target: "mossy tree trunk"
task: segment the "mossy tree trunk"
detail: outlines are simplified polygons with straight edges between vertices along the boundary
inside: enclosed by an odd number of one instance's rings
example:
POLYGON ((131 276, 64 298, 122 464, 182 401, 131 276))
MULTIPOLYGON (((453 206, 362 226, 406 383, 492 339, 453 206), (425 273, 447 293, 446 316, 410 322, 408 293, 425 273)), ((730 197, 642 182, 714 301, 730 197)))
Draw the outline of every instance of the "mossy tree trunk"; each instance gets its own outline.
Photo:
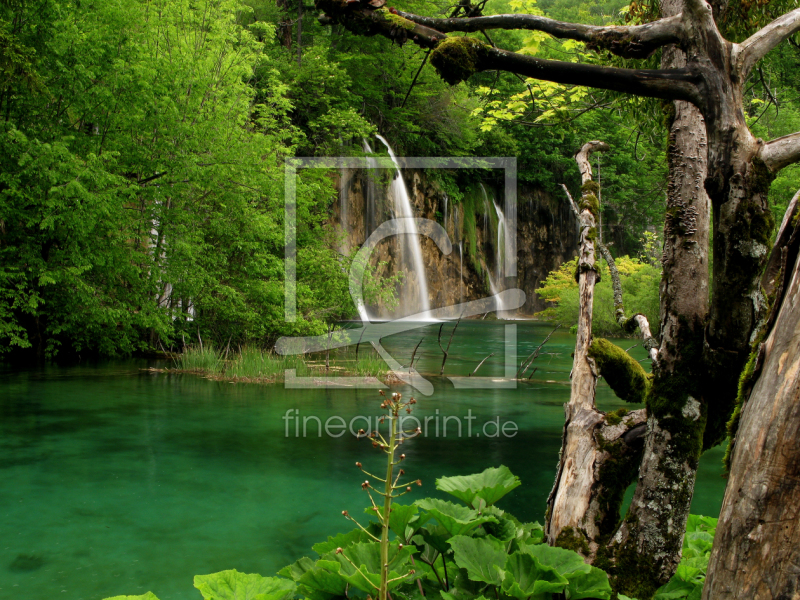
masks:
POLYGON ((797 559, 800 554, 800 224, 797 220, 799 192, 791 205, 772 255, 778 272, 767 270, 764 287, 775 295, 772 313, 764 330, 765 340, 755 347, 751 367, 743 375, 741 383, 741 413, 736 430, 731 432, 734 440, 730 477, 723 503, 703 595, 704 600, 732 600, 740 598, 789 599, 800 595, 800 570, 797 559))

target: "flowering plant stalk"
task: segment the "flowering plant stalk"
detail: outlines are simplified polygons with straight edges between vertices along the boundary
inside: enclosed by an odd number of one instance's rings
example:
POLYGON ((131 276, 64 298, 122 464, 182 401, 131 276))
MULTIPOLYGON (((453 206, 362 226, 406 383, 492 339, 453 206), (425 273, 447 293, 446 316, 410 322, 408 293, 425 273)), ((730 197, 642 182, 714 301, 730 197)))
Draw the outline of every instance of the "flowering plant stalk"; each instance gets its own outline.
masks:
MULTIPOLYGON (((420 427, 410 431, 400 430, 398 426, 401 410, 410 414, 416 401, 413 397, 407 402, 403 402, 401 393, 392 393, 391 398, 386 399, 383 390, 379 393, 385 398, 381 403, 380 407, 388 412, 378 422, 389 421, 388 441, 379 431, 366 432, 359 429, 359 437, 365 437, 371 440, 372 446, 383 451, 387 457, 385 478, 381 478, 366 471, 361 463, 357 461, 356 466, 368 477, 383 484, 383 492, 375 488, 369 478, 360 485, 368 495, 374 511, 378 518, 381 534, 379 539, 352 517, 347 511, 343 511, 344 516, 355 523, 373 540, 380 543, 380 586, 374 586, 378 594, 378 600, 387 600, 389 584, 416 574, 414 568, 394 579, 388 579, 391 562, 389 558, 389 536, 391 508, 393 500, 412 491, 411 484, 422 485, 421 480, 400 483, 400 478, 406 474, 401 467, 395 477, 394 468, 405 460, 405 454, 396 455, 399 447, 408 439, 418 436, 421 432, 420 427), (373 492, 383 497, 382 508, 375 500, 373 492)), ((357 571, 361 572, 358 566, 345 556, 357 571)), ((398 554, 403 548, 402 542, 398 549, 398 554)), ((342 548, 337 548, 337 553, 342 554, 342 548)))

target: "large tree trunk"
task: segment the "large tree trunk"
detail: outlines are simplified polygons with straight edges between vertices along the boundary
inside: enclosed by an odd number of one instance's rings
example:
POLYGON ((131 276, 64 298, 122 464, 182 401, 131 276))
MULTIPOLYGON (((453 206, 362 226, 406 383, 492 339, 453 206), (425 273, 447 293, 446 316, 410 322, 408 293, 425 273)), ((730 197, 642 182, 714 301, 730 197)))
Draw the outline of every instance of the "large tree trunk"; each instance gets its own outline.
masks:
MULTIPOLYGON (((784 224, 791 235, 779 236, 778 241, 787 243, 775 246, 773 263, 782 264, 775 291, 776 297, 767 337, 753 354, 753 368, 745 372, 742 381, 743 396, 751 385, 752 391, 742 408, 732 459, 730 477, 723 504, 703 595, 704 600, 732 600, 736 599, 791 600, 800 597, 800 427, 800 252, 800 225, 791 226, 791 211, 784 224)), ((768 269, 766 276, 768 290, 772 274, 768 269)), ((798 195, 793 203, 796 215, 798 195)))
MULTIPOLYGON (((654 366, 654 380, 648 404, 647 435, 635 493, 626 517, 608 549, 608 565, 615 578, 615 589, 636 598, 646 599, 672 576, 680 561, 683 536, 691 502, 707 413, 700 391, 703 327, 708 308, 708 250, 710 210, 708 197, 703 186, 706 174, 706 137, 705 124, 699 110, 688 102, 674 101, 668 147, 669 181, 661 290, 661 342, 658 361, 654 366)), ((679 68, 685 64, 685 54, 673 46, 664 50, 662 68, 679 68)), ((661 4, 665 16, 677 15, 683 8, 681 0, 670 0, 661 4)))

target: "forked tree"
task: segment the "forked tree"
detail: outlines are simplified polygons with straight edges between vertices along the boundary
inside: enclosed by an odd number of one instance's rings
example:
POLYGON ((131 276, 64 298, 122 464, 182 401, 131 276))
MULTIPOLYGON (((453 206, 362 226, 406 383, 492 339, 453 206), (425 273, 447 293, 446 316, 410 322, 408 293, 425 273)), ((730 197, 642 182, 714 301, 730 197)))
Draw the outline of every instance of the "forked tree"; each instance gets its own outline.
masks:
MULTIPOLYGON (((316 0, 324 22, 337 22, 356 34, 381 35, 400 42, 409 41, 430 50, 430 61, 442 78, 454 85, 481 71, 505 71, 526 77, 662 99, 670 109, 668 151, 669 181, 665 227, 659 341, 653 343, 653 377, 648 377, 621 353, 587 334, 586 352, 576 352, 571 400, 567 406, 561 460, 548 507, 546 529, 549 543, 576 549, 612 575, 615 591, 644 600, 670 578, 678 564, 700 453, 726 439, 726 427, 737 401, 739 379, 769 306, 759 278, 768 259, 774 225, 766 195, 777 171, 800 159, 800 132, 770 141, 755 138, 746 124, 743 106, 744 86, 753 68, 768 52, 800 30, 800 8, 787 13, 738 44, 724 39, 715 21, 728 7, 720 1, 712 6, 704 0, 662 0, 660 19, 645 24, 628 26, 591 26, 560 22, 539 16, 514 14, 460 18, 432 18, 383 7, 381 0, 316 0), (504 50, 467 34, 493 29, 537 30, 627 58, 644 58, 662 48, 661 69, 635 69, 545 60, 504 50), (621 396, 647 406, 620 420, 596 409, 594 398, 595 380, 599 372, 621 396), (617 518, 625 488, 636 481, 635 496, 624 518, 617 518), (709 238, 713 227, 713 286, 709 291, 709 238)), ((593 255, 583 251, 593 238, 591 222, 599 216, 595 184, 585 176, 580 207, 584 232, 580 263, 582 297, 596 278, 593 255)), ((766 557, 758 568, 772 570, 772 589, 785 591, 797 585, 797 574, 766 557)), ((712 572, 709 577, 721 588, 737 589, 732 570, 712 572)), ((632 332, 642 321, 635 315, 627 318, 620 300, 617 317, 632 332)), ((758 432, 757 425, 741 432, 736 447, 758 432)), ((783 542, 797 556, 797 536, 783 542)), ((795 340, 789 365, 800 354, 795 340)), ((784 274, 793 268, 794 260, 784 262, 784 274)), ((722 532, 730 525, 723 509, 722 532)), ((797 477, 790 484, 797 495, 797 477)), ((739 460, 734 452, 733 473, 739 460)))

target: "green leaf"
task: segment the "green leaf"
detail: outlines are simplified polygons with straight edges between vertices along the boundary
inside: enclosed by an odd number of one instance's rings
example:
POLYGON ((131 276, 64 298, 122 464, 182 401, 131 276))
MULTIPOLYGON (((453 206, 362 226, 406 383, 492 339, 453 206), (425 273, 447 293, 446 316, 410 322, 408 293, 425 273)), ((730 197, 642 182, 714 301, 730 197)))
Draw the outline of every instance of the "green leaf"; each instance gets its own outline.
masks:
POLYGON ((408 524, 417 520, 418 507, 415 505, 403 505, 393 504, 391 509, 389 523, 392 531, 401 539, 406 543, 411 532, 407 531, 408 524))
POLYGON ((452 538, 449 542, 454 552, 454 559, 457 565, 467 571, 470 579, 499 586, 503 580, 503 570, 508 556, 502 544, 492 538, 473 538, 460 535, 452 538))
POLYGON ((470 506, 476 507, 476 498, 483 499, 487 505, 491 506, 508 493, 520 485, 520 480, 506 467, 501 465, 500 467, 486 469, 482 473, 465 476, 443 477, 436 480, 437 489, 449 493, 470 506))
POLYGON ((134 596, 129 595, 123 596, 122 595, 104 599, 107 600, 159 600, 152 592, 147 592, 146 594, 134 596))
POLYGON ((551 567, 543 565, 536 557, 526 553, 517 552, 507 557, 505 568, 505 578, 502 583, 503 592, 520 600, 531 598, 535 600, 544 599, 546 594, 558 593, 564 590, 568 584, 568 580, 551 567))
POLYGON ((293 563, 283 568, 277 573, 280 576, 296 581, 307 571, 314 566, 314 561, 306 556, 293 563))
POLYGON ((318 543, 312 546, 312 550, 320 556, 324 556, 340 547, 345 548, 356 543, 369 541, 372 539, 362 530, 358 528, 346 533, 343 533, 328 537, 327 541, 318 543))
POLYGON ((585 563, 583 558, 574 551, 556 547, 551 547, 545 544, 526 545, 521 548, 522 552, 534 556, 544 565, 551 567, 566 578, 569 583, 567 593, 569 600, 575 600, 585 598, 594 598, 600 600, 609 598, 612 592, 606 572, 585 563))
POLYGON ((492 516, 479 516, 478 512, 463 506, 439 499, 427 498, 416 501, 416 505, 430 513, 437 521, 451 536, 464 535, 484 523, 489 522, 497 523, 497 519, 492 516))
POLYGON ((330 570, 319 564, 326 561, 318 561, 312 568, 308 570, 299 578, 298 583, 304 592, 307 588, 321 592, 326 595, 339 596, 344 595, 346 588, 346 582, 341 576, 337 570, 330 570))
POLYGON ((567 590, 567 596, 569 600, 587 599, 604 600, 611 598, 612 590, 609 581, 607 573, 599 568, 591 567, 589 573, 577 572, 573 574, 564 575, 569 582, 567 590))
POLYGON ((414 536, 411 541, 419 545, 425 545, 440 553, 448 552, 450 549, 448 542, 451 536, 449 532, 442 526, 437 524, 430 524, 419 530, 420 535, 414 536))
POLYGON ((688 598, 697 586, 696 584, 690 582, 686 582, 674 577, 665 585, 658 589, 652 600, 670 600, 680 598, 688 598))
MULTIPOLYGON (((380 544, 375 542, 353 544, 339 554, 333 552, 328 554, 318 564, 330 570, 335 570, 329 563, 338 564, 338 574, 346 581, 355 587, 367 593, 374 593, 380 584, 380 544)), ((401 550, 398 543, 390 543, 389 556, 391 568, 388 579, 393 579, 399 577, 401 573, 406 571, 403 567, 408 563, 410 556, 417 550, 412 546, 404 546, 401 550)), ((394 581, 388 585, 390 590, 409 579, 394 581)))
POLYGON ((258 574, 247 574, 238 572, 234 569, 207 575, 198 575, 194 577, 194 585, 201 593, 205 600, 286 600, 294 596, 296 585, 293 581, 274 577, 264 577, 258 574))
POLYGON ((525 545, 521 551, 537 558, 541 564, 554 568, 559 573, 563 575, 582 573, 589 573, 591 566, 586 564, 581 556, 573 551, 562 548, 549 546, 545 544, 539 544, 537 545, 525 545))

